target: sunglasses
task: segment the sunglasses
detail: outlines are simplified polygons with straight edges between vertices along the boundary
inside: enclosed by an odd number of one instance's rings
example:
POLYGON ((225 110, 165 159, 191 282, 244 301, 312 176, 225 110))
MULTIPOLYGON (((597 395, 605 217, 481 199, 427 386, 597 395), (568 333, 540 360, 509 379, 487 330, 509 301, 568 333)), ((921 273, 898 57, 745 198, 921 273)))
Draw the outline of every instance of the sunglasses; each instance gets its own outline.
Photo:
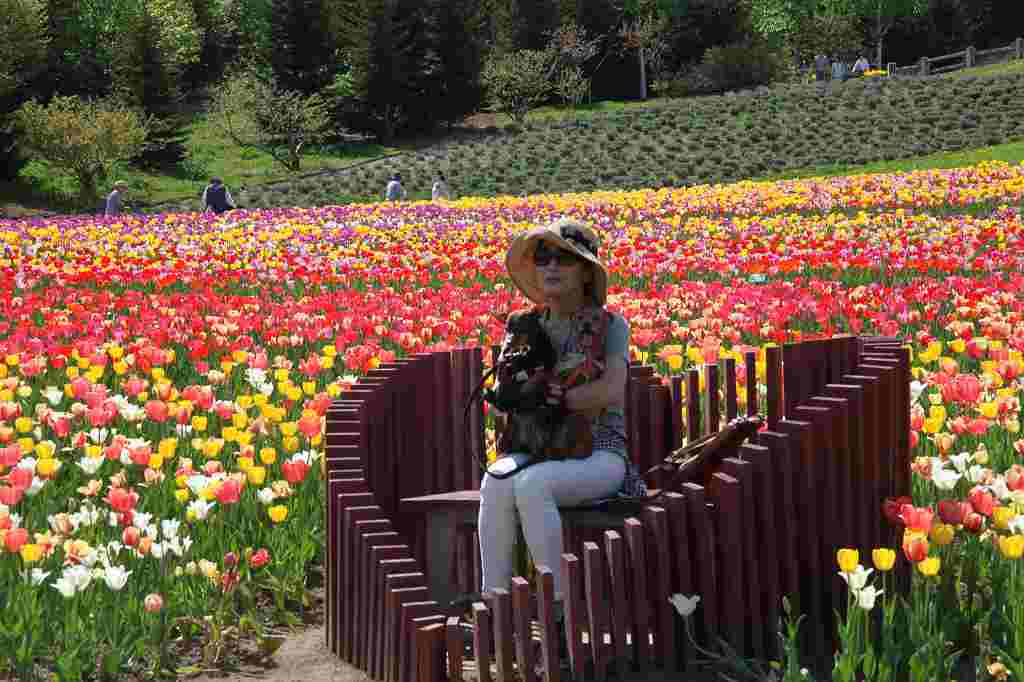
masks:
POLYGON ((551 249, 544 247, 538 247, 535 251, 533 257, 533 261, 536 266, 541 267, 547 266, 552 260, 556 260, 559 266, 568 267, 576 264, 581 261, 580 257, 574 253, 563 249, 551 249))

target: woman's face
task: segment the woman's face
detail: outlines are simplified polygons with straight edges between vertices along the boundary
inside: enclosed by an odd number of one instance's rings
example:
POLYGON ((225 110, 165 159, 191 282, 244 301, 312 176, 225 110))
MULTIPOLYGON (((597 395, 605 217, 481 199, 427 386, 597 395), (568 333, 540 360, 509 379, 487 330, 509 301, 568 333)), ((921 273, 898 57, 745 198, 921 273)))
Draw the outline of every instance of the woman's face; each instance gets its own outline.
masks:
POLYGON ((539 287, 548 301, 563 299, 578 295, 582 296, 585 284, 593 278, 589 265, 573 253, 546 242, 540 242, 537 246, 533 257, 539 287))

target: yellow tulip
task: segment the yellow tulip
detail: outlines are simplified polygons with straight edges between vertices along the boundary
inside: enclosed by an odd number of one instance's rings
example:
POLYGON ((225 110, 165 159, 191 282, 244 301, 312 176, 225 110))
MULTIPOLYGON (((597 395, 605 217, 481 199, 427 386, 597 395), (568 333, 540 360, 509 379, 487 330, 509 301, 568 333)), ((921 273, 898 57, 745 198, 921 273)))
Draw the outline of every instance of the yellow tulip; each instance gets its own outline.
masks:
POLYGON ((313 396, 316 392, 316 382, 312 381, 302 382, 302 390, 305 395, 309 396, 313 396))
POLYGON ((198 432, 204 432, 207 428, 208 422, 208 418, 205 416, 201 416, 197 415, 192 417, 191 422, 192 429, 198 432))
POLYGON ((158 452, 156 453, 152 453, 148 463, 148 467, 155 470, 159 470, 163 465, 166 458, 158 452))
POLYGON ((963 353, 966 347, 966 344, 964 340, 960 338, 952 340, 949 344, 950 349, 957 353, 963 353))
POLYGON ((875 568, 880 571, 888 571, 892 569, 895 563, 896 555, 894 550, 886 548, 877 548, 872 550, 872 558, 875 568))
POLYGON ((919 563, 918 564, 918 569, 923 576, 932 577, 938 574, 941 564, 940 557, 929 557, 919 563))
POLYGON ((1004 506, 994 507, 992 514, 993 526, 999 530, 1006 530, 1008 527, 1010 522, 1016 515, 1011 508, 1004 506))
POLYGON ((236 401, 237 404, 241 409, 246 410, 252 406, 254 402, 253 396, 245 394, 237 396, 236 401))
POLYGON ((236 350, 232 352, 232 360, 237 363, 243 363, 247 361, 248 355, 247 351, 241 350, 236 350))
POLYGON ((297 452, 300 446, 300 442, 297 436, 288 436, 283 439, 282 444, 285 451, 290 454, 297 452))
POLYGON ((43 545, 28 543, 21 546, 19 550, 23 562, 28 563, 32 563, 38 561, 42 558, 44 551, 43 545))
POLYGON ((256 394, 253 398, 253 402, 256 406, 261 408, 267 404, 268 399, 266 395, 262 394, 256 394))
POLYGON ((1024 553, 1024 535, 1016 534, 1008 536, 999 536, 998 543, 1001 554, 1008 559, 1019 559, 1024 553))
POLYGON ((262 466, 250 466, 246 472, 247 474, 248 481, 251 485, 258 486, 264 483, 266 476, 266 468, 262 466))
POLYGON ((189 499, 190 494, 188 488, 180 488, 175 491, 175 496, 179 503, 185 504, 189 499))
POLYGON ((50 457, 46 457, 38 460, 36 464, 36 471, 41 478, 50 478, 60 467, 60 462, 50 457))
POLYGON ((997 403, 993 401, 980 403, 979 408, 980 413, 985 417, 989 419, 994 419, 998 413, 998 407, 997 403))
POLYGON ((952 525, 939 523, 934 525, 931 531, 931 540, 938 546, 945 546, 949 544, 953 541, 955 534, 955 530, 952 525))
POLYGON ((237 438, 238 433, 238 429, 233 426, 227 426, 222 428, 221 435, 222 439, 228 442, 234 442, 237 438))
POLYGON ((275 505, 268 508, 268 514, 272 522, 279 523, 286 519, 288 515, 288 508, 283 505, 275 505))
POLYGON ((262 463, 266 465, 272 465, 277 459, 277 451, 271 447, 265 447, 260 450, 259 456, 262 463))
POLYGON ((248 422, 248 416, 243 412, 238 412, 233 414, 231 420, 233 426, 237 429, 244 429, 248 422))
POLYGON ((44 441, 37 444, 35 448, 35 455, 41 459, 44 458, 48 458, 53 456, 56 448, 55 444, 51 441, 44 441))
POLYGON ((945 407, 941 405, 933 405, 929 407, 929 418, 939 420, 940 423, 946 419, 947 413, 945 407))
POLYGON ((837 561, 841 571, 845 573, 853 573, 859 563, 859 552, 854 549, 844 548, 837 551, 837 561))
POLYGON ((33 429, 33 421, 30 417, 22 416, 15 419, 15 429, 20 433, 27 433, 33 429))

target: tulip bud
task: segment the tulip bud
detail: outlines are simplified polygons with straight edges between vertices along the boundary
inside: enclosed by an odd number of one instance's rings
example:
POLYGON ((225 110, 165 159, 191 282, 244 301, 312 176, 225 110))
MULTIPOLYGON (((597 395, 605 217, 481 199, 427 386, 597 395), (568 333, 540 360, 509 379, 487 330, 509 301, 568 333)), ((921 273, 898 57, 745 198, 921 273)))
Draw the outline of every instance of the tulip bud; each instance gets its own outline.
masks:
POLYGON ((238 563, 239 559, 237 554, 233 552, 227 552, 224 556, 223 561, 224 567, 228 569, 234 568, 238 563))
POLYGON ((857 549, 852 549, 844 548, 837 551, 837 561, 841 571, 845 573, 851 573, 855 571, 859 561, 859 555, 857 549))
POLYGON ((932 577, 938 574, 940 567, 940 557, 927 557, 918 563, 918 569, 921 574, 927 577, 932 577))
POLYGON ((953 526, 946 524, 937 524, 932 528, 931 535, 932 541, 938 546, 945 546, 951 543, 954 539, 955 533, 953 526))
POLYGON ((896 555, 892 549, 884 548, 877 548, 872 551, 872 558, 875 568, 880 571, 888 571, 892 569, 895 561, 896 555))
POLYGON ((141 535, 141 531, 134 526, 127 526, 122 533, 122 544, 129 547, 135 547, 139 542, 141 535))
POLYGON ((149 613, 157 613, 162 610, 164 603, 162 596, 157 593, 151 593, 145 597, 144 604, 145 610, 149 613))
POLYGON ((969 532, 973 534, 980 534, 985 528, 984 517, 977 513, 972 511, 965 516, 963 520, 963 527, 969 532))

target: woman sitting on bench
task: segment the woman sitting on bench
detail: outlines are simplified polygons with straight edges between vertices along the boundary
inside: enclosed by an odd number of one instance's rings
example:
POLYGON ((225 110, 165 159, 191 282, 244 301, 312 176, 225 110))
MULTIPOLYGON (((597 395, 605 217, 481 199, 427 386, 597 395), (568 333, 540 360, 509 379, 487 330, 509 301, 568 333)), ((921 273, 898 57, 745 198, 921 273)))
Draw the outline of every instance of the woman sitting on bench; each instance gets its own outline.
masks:
MULTIPOLYGON (((527 314, 536 314, 557 355, 554 377, 572 374, 576 380, 563 381, 549 380, 543 396, 548 406, 563 408, 583 428, 584 437, 565 449, 539 457, 500 443, 498 458, 489 468, 482 481, 479 526, 483 595, 497 588, 509 588, 513 570, 518 518, 535 565, 546 565, 553 571, 555 599, 562 600, 561 555, 563 551, 562 523, 558 509, 616 495, 622 489, 629 465, 624 434, 624 407, 629 347, 629 328, 622 316, 606 311, 607 270, 598 257, 597 237, 593 230, 578 221, 566 219, 519 234, 506 253, 506 270, 521 292, 537 306, 527 314), (581 367, 589 380, 577 386, 581 367), (585 443, 584 449, 572 446, 585 443)), ((501 353, 505 357, 513 340, 509 332, 501 353)))

